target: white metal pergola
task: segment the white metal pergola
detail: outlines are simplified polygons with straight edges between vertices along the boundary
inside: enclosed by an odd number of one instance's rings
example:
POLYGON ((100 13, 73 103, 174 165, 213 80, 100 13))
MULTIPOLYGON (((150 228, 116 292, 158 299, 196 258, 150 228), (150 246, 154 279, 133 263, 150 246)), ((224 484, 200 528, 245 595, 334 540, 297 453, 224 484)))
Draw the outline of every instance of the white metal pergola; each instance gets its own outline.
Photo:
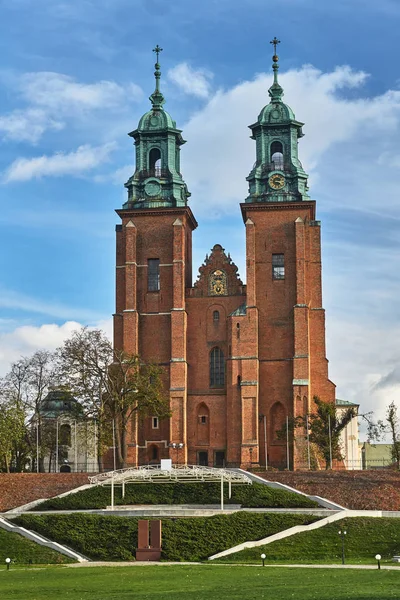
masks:
POLYGON ((231 493, 232 485, 244 484, 251 485, 252 481, 248 476, 230 469, 208 467, 196 465, 172 465, 168 468, 163 468, 159 465, 153 466, 144 466, 136 468, 129 468, 105 472, 88 478, 92 485, 111 485, 111 508, 114 509, 114 488, 117 484, 122 486, 122 497, 125 497, 125 483, 167 483, 214 482, 219 481, 221 486, 221 510, 224 510, 224 483, 228 482, 229 498, 231 498, 231 493))

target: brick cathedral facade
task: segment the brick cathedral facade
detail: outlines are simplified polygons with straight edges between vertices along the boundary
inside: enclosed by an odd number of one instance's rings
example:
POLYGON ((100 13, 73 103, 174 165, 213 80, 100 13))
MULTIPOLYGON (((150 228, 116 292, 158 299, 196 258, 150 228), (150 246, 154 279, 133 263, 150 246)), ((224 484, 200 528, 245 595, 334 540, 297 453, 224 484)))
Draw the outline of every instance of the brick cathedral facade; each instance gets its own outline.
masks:
POLYGON ((234 262, 220 245, 216 244, 200 268, 197 281, 192 284, 192 232, 198 225, 188 203, 190 194, 180 172, 180 148, 185 142, 171 117, 163 108, 164 98, 160 90, 160 69, 157 46, 156 89, 150 98, 152 105, 131 134, 136 148, 136 171, 127 183, 128 199, 118 214, 123 222, 117 226, 116 309, 114 317, 114 345, 163 366, 172 416, 161 421, 155 416, 133 421, 128 437, 128 464, 135 465, 157 463, 162 458, 172 458, 173 462, 217 466, 248 466, 254 464, 296 468, 306 463, 303 432, 288 444, 276 435, 288 418, 313 412, 313 396, 335 403, 335 385, 329 380, 325 346, 325 314, 322 306, 320 222, 316 220, 315 202, 308 197, 307 178, 297 154, 298 140, 302 135, 302 124, 296 120, 292 110, 282 101, 283 91, 278 81, 278 56, 273 57, 274 81, 269 90, 270 101, 250 128, 256 144, 256 162, 248 177, 249 195, 240 206, 246 238, 246 286, 240 279, 234 262))

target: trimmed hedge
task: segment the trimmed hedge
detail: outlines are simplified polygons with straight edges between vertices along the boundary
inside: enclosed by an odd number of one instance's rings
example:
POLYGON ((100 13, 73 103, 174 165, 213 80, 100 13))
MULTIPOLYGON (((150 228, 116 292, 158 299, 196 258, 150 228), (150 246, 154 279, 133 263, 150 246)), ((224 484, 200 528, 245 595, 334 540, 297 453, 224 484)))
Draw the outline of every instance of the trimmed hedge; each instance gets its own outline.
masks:
MULTIPOLYGON (((115 505, 142 505, 165 504, 169 505, 182 504, 220 504, 220 483, 140 483, 138 484, 126 484, 125 489, 125 495, 123 499, 121 486, 115 488, 115 505)), ((298 494, 270 487, 253 481, 253 485, 232 485, 232 498, 228 500, 228 484, 225 485, 225 504, 240 504, 244 507, 259 508, 313 508, 318 507, 318 503, 298 494)), ((102 509, 110 505, 110 486, 96 486, 88 489, 59 498, 48 499, 35 507, 32 511, 102 509)))
MULTIPOLYGON (((220 515, 209 517, 170 519, 162 519, 162 559, 170 561, 194 561, 205 560, 211 555, 246 541, 260 539, 294 526, 313 522, 319 518, 309 515, 236 512, 230 515, 220 515)), ((33 515, 25 514, 13 519, 16 523, 46 536, 54 541, 65 544, 77 551, 95 560, 134 560, 137 543, 137 526, 138 518, 131 517, 105 516, 82 514, 62 515, 33 515)))
POLYGON ((59 564, 77 562, 72 559, 49 548, 45 547, 25 538, 19 534, 0 529, 0 564, 4 566, 6 558, 11 558, 13 563, 22 564, 59 564))
POLYGON ((354 517, 343 519, 308 532, 299 533, 293 536, 273 542, 267 545, 246 549, 240 552, 218 559, 221 562, 251 563, 260 564, 260 553, 266 553, 266 563, 295 564, 341 564, 342 540, 338 534, 338 530, 346 530, 345 543, 345 559, 347 564, 376 564, 375 554, 379 553, 382 557, 383 562, 390 563, 393 556, 400 554, 400 518, 378 518, 354 517))

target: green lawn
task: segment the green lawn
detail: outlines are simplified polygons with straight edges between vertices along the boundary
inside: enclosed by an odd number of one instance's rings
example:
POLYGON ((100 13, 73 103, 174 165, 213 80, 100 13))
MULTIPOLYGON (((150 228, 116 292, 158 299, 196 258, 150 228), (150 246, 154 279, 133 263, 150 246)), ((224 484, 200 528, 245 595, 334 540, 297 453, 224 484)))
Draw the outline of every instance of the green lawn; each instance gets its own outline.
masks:
MULTIPOLYGON (((220 504, 220 484, 211 482, 199 483, 178 483, 149 483, 127 484, 125 488, 125 495, 123 499, 121 486, 115 487, 115 504, 140 505, 166 504, 170 505, 183 504, 220 504)), ((228 484, 225 484, 225 504, 240 504, 244 507, 291 508, 313 508, 318 507, 318 503, 309 499, 305 496, 284 490, 274 488, 253 481, 253 485, 232 485, 232 497, 228 500, 228 484)), ((101 509, 111 504, 110 486, 94 486, 85 490, 59 498, 49 499, 34 507, 33 511, 62 510, 101 509)))
POLYGON ((0 571, 0 600, 57 600, 61 595, 69 600, 119 600, 123 599, 142 600, 170 600, 174 598, 181 600, 254 600, 279 598, 279 600, 386 600, 399 598, 400 572, 382 570, 294 569, 208 565, 204 566, 166 566, 85 568, 61 568, 0 571))
POLYGON ((18 564, 28 564, 31 562, 34 564, 42 564, 74 562, 73 560, 64 555, 35 543, 27 539, 16 533, 13 533, 0 529, 0 565, 4 565, 5 559, 10 558, 18 564))
POLYGON ((318 529, 305 533, 301 533, 267 545, 245 550, 235 554, 219 559, 220 562, 259 563, 261 552, 267 555, 266 563, 295 564, 328 564, 341 563, 342 544, 338 531, 343 529, 347 531, 345 542, 345 559, 348 564, 376 564, 375 555, 380 553, 384 562, 391 563, 392 555, 400 555, 400 518, 374 518, 354 517, 335 522, 318 529))
MULTIPOLYGON (((204 517, 162 519, 162 559, 170 561, 187 561, 194 562, 206 559, 211 555, 246 541, 260 539, 294 526, 313 522, 319 518, 310 515, 283 513, 258 513, 236 512, 232 514, 204 517)), ((138 518, 128 517, 93 515, 84 513, 35 515, 27 513, 13 519, 16 523, 39 533, 52 540, 66 545, 94 560, 110 560, 127 561, 134 560, 137 543, 137 526, 138 518)))

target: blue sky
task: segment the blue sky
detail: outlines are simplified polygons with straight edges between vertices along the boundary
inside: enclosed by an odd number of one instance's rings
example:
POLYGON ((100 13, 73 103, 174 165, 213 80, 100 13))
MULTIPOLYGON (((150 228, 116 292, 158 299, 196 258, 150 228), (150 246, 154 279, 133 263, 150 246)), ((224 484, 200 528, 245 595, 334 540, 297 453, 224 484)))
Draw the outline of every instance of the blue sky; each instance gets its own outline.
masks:
POLYGON ((149 105, 148 97, 154 88, 152 47, 161 44, 162 87, 169 110, 188 142, 182 150, 182 172, 192 194, 191 206, 200 224, 194 238, 194 274, 214 242, 223 244, 244 274, 244 233, 238 204, 246 195, 246 180, 255 158, 255 148, 247 129, 268 99, 267 90, 271 82, 271 47, 268 40, 279 36, 280 76, 286 100, 305 127, 298 154, 310 176, 311 197, 317 200, 318 218, 322 219, 324 302, 327 313, 327 347, 331 377, 338 386, 338 396, 361 403, 362 410, 375 409, 378 413, 399 394, 400 234, 400 74, 398 69, 400 8, 398 0, 337 0, 331 3, 314 0, 105 0, 0 0, 0 202, 1 251, 0 256, 0 369, 5 372, 10 361, 41 347, 54 348, 79 323, 110 328, 110 316, 114 310, 115 210, 125 201, 124 181, 134 172, 134 150, 128 135, 149 105))

